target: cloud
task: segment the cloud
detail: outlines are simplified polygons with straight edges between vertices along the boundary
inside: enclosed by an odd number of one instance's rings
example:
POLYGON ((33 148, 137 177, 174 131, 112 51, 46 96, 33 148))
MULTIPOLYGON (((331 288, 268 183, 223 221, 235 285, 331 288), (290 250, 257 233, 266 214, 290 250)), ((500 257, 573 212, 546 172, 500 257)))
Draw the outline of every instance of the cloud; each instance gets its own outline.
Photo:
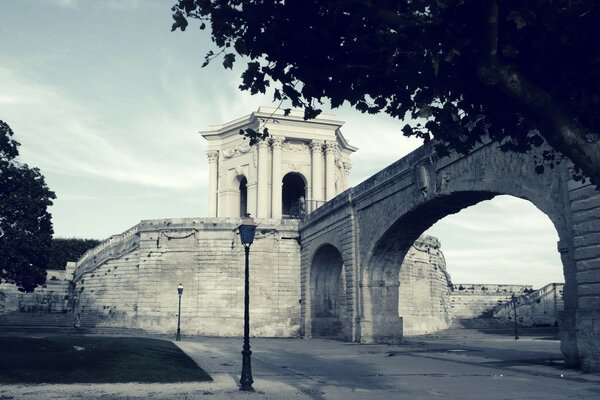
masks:
POLYGON ((147 6, 150 2, 147 0, 141 1, 143 0, 105 0, 100 2, 94 2, 96 7, 106 8, 118 10, 131 10, 139 8, 143 5, 147 6))
POLYGON ((43 2, 51 5, 66 8, 73 8, 78 4, 78 0, 43 0, 43 2))
POLYGON ((12 127, 18 140, 22 143, 21 152, 25 161, 46 171, 64 175, 92 175, 118 181, 157 187, 184 188, 206 184, 207 178, 204 168, 203 140, 192 135, 197 126, 186 115, 166 112, 159 106, 139 113, 145 118, 119 121, 99 115, 76 101, 74 97, 57 87, 35 81, 6 68, 0 68, 0 87, 4 88, 0 100, 5 118, 12 127))
MULTIPOLYGON (((146 6, 151 3, 147 0, 144 1, 140 0, 103 0, 99 1, 94 1, 92 5, 96 8, 102 8, 118 10, 132 10, 141 7, 142 5, 146 6)), ((63 8, 69 8, 73 9, 81 5, 81 0, 43 0, 43 2, 53 6, 57 6, 63 8)))
POLYGON ((556 247, 558 236, 549 218, 528 201, 508 196, 498 196, 492 200, 483 202, 468 208, 456 214, 445 217, 425 232, 440 239, 448 270, 454 283, 527 283, 539 287, 551 282, 564 281, 562 263, 556 247))

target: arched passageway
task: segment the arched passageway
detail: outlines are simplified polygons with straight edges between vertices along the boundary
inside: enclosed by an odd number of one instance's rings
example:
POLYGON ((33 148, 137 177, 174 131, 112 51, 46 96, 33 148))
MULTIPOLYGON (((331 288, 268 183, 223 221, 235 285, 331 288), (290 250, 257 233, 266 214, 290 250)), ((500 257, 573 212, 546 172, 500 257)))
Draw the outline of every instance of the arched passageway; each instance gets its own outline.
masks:
POLYGON ((282 213, 284 218, 298 218, 305 213, 306 186, 306 182, 303 176, 298 173, 292 172, 285 175, 282 181, 282 213))
MULTIPOLYGON (((352 302, 352 341, 398 343, 402 337, 402 323, 398 311, 399 270, 408 250, 418 237, 436 222, 465 208, 500 195, 507 195, 527 200, 550 219, 559 239, 554 251, 559 251, 564 277, 564 312, 560 314, 561 349, 568 365, 581 364, 585 370, 600 371, 599 333, 589 327, 597 325, 600 286, 596 286, 599 254, 597 222, 600 218, 600 196, 590 184, 572 181, 567 162, 538 174, 534 172, 534 158, 543 156, 544 147, 524 154, 501 151, 497 142, 485 142, 467 155, 453 154, 447 157, 436 156, 434 143, 425 145, 356 186, 335 197, 328 207, 322 207, 307 216, 300 225, 303 271, 308 275, 314 252, 325 243, 338 243, 346 268, 352 302)), ((309 309, 305 309, 303 315, 307 327, 311 326, 309 309)), ((308 284, 304 286, 303 297, 309 298, 308 284)))
POLYGON ((529 201, 510 196, 498 196, 489 201, 484 201, 443 218, 426 231, 411 247, 404 259, 399 274, 399 314, 402 319, 404 336, 418 335, 446 329, 453 323, 457 326, 497 326, 508 321, 501 315, 504 307, 510 303, 512 294, 518 297, 520 324, 527 326, 546 326, 557 325, 558 310, 562 309, 562 285, 564 278, 560 255, 556 250, 558 235, 550 220, 529 201), (526 297, 534 291, 558 282, 560 288, 555 299, 546 289, 526 297), (535 296, 543 292, 547 294, 543 298, 535 296), (531 300, 538 300, 535 304, 524 304, 531 300))
POLYGON ((315 253, 311 268, 311 317, 312 322, 311 333, 313 337, 318 337, 341 338, 343 335, 343 321, 346 316, 346 282, 342 257, 340 253, 334 246, 328 244, 323 246, 315 253))
MULTIPOLYGON (((408 251, 417 238, 436 222, 451 214, 455 214, 461 210, 486 200, 492 199, 500 193, 485 191, 458 191, 425 200, 393 221, 374 244, 368 257, 367 268, 362 278, 366 280, 363 284, 364 309, 367 316, 366 320, 371 321, 372 336, 367 337, 367 341, 384 342, 391 342, 398 341, 402 334, 402 322, 400 318, 398 305, 399 297, 399 271, 408 251)), ((559 236, 564 232, 563 217, 553 209, 553 204, 539 193, 531 198, 525 198, 550 218, 559 236)), ((570 363, 570 354, 575 354, 576 350, 569 348, 570 342, 562 341, 563 351, 570 363)), ((562 258, 567 284, 569 279, 567 272, 571 270, 562 258)))

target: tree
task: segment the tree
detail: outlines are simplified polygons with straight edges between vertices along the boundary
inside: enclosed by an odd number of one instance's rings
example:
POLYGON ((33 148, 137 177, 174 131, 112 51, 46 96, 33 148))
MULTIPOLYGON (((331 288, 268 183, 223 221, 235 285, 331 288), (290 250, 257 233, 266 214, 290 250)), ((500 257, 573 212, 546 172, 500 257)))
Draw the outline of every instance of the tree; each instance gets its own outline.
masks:
POLYGON ((223 67, 232 68, 238 54, 248 59, 240 89, 262 94, 272 85, 274 100, 287 100, 292 106, 304 108, 305 118, 315 117, 327 98, 333 109, 346 102, 362 112, 373 113, 384 112, 399 119, 414 118, 402 128, 403 135, 438 139, 438 151, 444 155, 451 149, 467 154, 485 135, 499 142, 502 149, 524 152, 547 143, 552 147, 536 160, 536 171, 543 172, 544 165, 552 167, 565 156, 596 185, 600 185, 600 22, 600 3, 593 0, 251 0, 179 0, 173 8, 174 29, 186 30, 189 18, 200 20, 200 29, 210 26, 212 40, 219 50, 207 52, 205 65, 219 55, 223 55, 223 67))
POLYGON ((51 204, 56 195, 49 190, 39 169, 31 168, 17 160, 19 143, 13 139, 13 132, 7 123, 0 120, 0 282, 15 283, 20 291, 31 292, 37 286, 45 282, 48 257, 53 231, 50 214, 47 209, 51 204))
POLYGON ((68 261, 76 261, 88 250, 97 246, 101 242, 95 239, 61 238, 54 238, 52 241, 49 253, 49 258, 47 268, 52 269, 64 270, 68 261))

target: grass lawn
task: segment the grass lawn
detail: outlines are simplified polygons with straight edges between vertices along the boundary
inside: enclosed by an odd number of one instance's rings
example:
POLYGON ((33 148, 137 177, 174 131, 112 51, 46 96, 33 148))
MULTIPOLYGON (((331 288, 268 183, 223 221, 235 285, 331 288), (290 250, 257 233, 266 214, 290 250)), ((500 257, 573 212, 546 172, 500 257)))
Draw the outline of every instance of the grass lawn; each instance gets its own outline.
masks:
POLYGON ((11 337, 0 337, 0 383, 83 383, 154 382, 159 383, 197 381, 209 381, 213 379, 174 344, 168 341, 154 339, 127 337, 61 336, 41 338, 11 337))

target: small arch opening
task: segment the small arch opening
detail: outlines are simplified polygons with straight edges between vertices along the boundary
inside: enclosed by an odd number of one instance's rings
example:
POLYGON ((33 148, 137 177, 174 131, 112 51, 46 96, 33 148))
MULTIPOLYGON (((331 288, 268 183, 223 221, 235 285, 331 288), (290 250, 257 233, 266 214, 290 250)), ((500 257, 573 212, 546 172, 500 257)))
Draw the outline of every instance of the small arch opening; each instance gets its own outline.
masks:
POLYGON ((248 208, 247 206, 248 202, 247 189, 247 181, 246 177, 242 177, 240 181, 239 188, 239 200, 240 198, 239 208, 240 216, 244 216, 247 212, 248 208))
POLYGON ((313 259, 311 271, 311 314, 312 318, 311 336, 316 337, 341 338, 348 335, 344 335, 343 321, 347 318, 346 311, 346 282, 342 257, 340 253, 334 246, 327 244, 319 249, 316 253, 313 259))
POLYGON ((284 218, 300 218, 305 212, 306 187, 306 183, 302 175, 298 173, 292 172, 285 175, 282 181, 282 213, 284 218))

